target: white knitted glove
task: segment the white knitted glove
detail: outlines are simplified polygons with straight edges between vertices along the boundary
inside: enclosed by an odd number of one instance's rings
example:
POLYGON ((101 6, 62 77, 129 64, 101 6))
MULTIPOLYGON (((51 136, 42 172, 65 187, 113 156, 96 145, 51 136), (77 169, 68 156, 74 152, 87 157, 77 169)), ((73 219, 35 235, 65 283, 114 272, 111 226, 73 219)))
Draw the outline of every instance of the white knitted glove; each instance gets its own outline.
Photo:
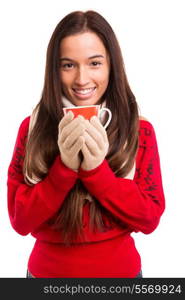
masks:
POLYGON ((90 170, 95 168, 99 166, 103 161, 108 151, 109 145, 108 139, 106 131, 96 116, 93 116, 90 121, 85 120, 85 128, 86 128, 82 138, 84 141, 82 148, 83 160, 81 166, 82 169, 86 170, 90 170))
POLYGON ((82 137, 85 130, 85 119, 81 116, 78 117, 74 119, 73 120, 74 116, 73 114, 70 110, 62 119, 59 124, 58 129, 59 129, 58 134, 58 145, 60 152, 62 162, 69 168, 75 171, 79 169, 81 162, 81 160, 79 154, 80 151, 84 142, 84 141, 83 137, 82 137))

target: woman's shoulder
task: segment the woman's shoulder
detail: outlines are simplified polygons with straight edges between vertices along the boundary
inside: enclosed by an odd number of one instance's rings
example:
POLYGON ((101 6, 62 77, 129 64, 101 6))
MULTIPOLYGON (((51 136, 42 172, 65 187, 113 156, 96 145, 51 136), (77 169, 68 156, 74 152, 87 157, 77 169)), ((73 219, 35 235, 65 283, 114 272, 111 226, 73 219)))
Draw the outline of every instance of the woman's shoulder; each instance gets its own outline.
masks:
POLYGON ((139 120, 141 121, 145 121, 150 123, 148 119, 142 116, 139 116, 139 120))
POLYGON ((20 126, 24 126, 22 127, 29 125, 30 120, 30 116, 26 116, 28 117, 25 117, 22 121, 20 126))
POLYGON ((27 116, 27 117, 23 119, 19 126, 19 133, 24 133, 28 131, 30 119, 30 116, 27 116))
POLYGON ((147 127, 152 127, 153 129, 153 126, 151 122, 146 118, 142 116, 139 116, 139 119, 140 127, 146 126, 145 127, 149 126, 147 127))
POLYGON ((153 139, 151 140, 155 139, 155 130, 152 123, 149 120, 142 116, 139 116, 139 131, 140 139, 143 140, 144 138, 144 140, 148 139, 146 140, 153 139))

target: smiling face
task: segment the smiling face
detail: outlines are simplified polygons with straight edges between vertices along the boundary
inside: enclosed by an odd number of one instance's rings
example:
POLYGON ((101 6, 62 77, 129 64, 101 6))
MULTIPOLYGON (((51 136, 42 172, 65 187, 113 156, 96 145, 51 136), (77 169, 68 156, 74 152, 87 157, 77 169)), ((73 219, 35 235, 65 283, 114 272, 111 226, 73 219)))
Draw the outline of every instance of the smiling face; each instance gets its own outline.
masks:
POLYGON ((85 32, 66 37, 61 41, 60 48, 60 77, 62 84, 62 89, 65 96, 76 106, 97 104, 103 95, 107 88, 109 80, 109 73, 110 71, 108 54, 101 40, 95 33, 91 32, 85 32))

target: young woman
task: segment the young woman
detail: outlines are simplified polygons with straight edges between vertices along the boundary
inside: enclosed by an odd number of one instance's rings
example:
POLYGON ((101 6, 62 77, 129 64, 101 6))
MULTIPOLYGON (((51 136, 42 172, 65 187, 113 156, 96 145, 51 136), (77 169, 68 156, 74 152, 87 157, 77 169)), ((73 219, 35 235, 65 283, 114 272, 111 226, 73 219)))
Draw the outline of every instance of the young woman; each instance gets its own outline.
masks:
POLYGON ((111 27, 103 17, 94 11, 81 12, 77 11, 65 16, 55 29, 48 46, 44 86, 41 99, 30 117, 26 118, 20 126, 8 174, 8 205, 10 220, 13 228, 21 235, 32 234, 36 241, 28 261, 28 277, 132 277, 141 277, 141 259, 130 233, 139 232, 146 234, 153 232, 158 225, 165 206, 160 167, 160 162, 154 128, 150 122, 139 116, 137 104, 126 77, 121 51, 117 40, 111 27), (63 107, 92 105, 96 104, 109 108, 112 113, 112 119, 106 131, 103 126, 106 121, 106 114, 101 122, 96 116, 89 121, 80 116, 75 119, 72 112, 63 115, 63 107))

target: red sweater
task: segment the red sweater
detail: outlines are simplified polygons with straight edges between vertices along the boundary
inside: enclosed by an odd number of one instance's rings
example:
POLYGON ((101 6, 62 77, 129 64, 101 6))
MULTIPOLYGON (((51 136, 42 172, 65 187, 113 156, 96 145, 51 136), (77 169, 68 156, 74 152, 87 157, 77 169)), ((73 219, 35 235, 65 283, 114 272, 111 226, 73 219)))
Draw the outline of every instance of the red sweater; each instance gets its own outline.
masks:
MULTIPOLYGON (((135 247, 134 241, 131 236, 132 232, 141 232, 148 234, 155 230, 165 207, 165 202, 162 183, 158 150, 155 133, 152 125, 148 121, 140 120, 139 137, 139 147, 136 159, 136 172, 133 180, 116 177, 105 159, 95 170, 87 171, 80 169, 79 173, 75 172, 64 165, 59 156, 57 156, 45 179, 33 186, 28 186, 24 181, 22 170, 25 150, 25 146, 30 118, 28 117, 22 123, 19 130, 11 162, 8 171, 8 206, 10 221, 15 231, 22 235, 32 234, 36 241, 28 262, 28 268, 34 277, 76 277, 100 277, 118 277, 123 278, 136 276, 141 268, 141 261, 140 256, 135 247), (89 217, 89 204, 84 205, 83 216, 85 242, 78 241, 70 247, 66 247, 62 240, 61 233, 53 229, 48 221, 54 216, 60 208, 67 194, 75 184, 79 177, 89 192, 99 201, 101 205, 119 221, 114 227, 103 232, 91 232, 88 225, 89 217)), ((105 213, 102 218, 108 218, 105 213)))

